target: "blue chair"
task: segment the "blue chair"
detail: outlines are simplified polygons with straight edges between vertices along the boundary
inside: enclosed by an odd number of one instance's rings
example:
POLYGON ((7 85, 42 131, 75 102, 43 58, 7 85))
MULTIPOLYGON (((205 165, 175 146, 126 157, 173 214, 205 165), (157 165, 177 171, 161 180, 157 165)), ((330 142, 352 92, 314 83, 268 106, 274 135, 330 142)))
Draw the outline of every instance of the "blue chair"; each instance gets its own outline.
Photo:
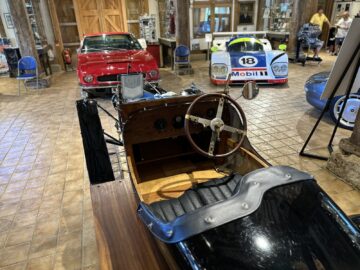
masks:
POLYGON ((38 70, 37 63, 34 57, 30 56, 26 56, 21 58, 18 62, 18 73, 17 80, 19 81, 18 88, 18 94, 20 97, 20 81, 23 81, 25 87, 25 91, 27 91, 27 87, 26 84, 27 80, 35 79, 36 77, 37 83, 37 90, 39 87, 38 70))
POLYGON ((176 47, 174 53, 174 66, 175 74, 178 74, 178 72, 180 68, 185 67, 187 70, 187 74, 189 74, 191 69, 190 60, 190 49, 186 46, 184 45, 180 45, 176 47))

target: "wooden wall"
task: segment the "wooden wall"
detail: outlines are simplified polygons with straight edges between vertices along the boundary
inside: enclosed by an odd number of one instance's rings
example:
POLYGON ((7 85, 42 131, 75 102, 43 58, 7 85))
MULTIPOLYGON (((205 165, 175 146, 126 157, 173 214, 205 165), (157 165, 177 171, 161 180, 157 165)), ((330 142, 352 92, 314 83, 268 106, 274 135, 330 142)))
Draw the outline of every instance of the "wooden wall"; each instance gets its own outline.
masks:
POLYGON ((144 15, 145 14, 149 14, 149 7, 148 0, 126 0, 126 7, 127 19, 128 31, 132 33, 138 38, 140 37, 139 17, 144 15))

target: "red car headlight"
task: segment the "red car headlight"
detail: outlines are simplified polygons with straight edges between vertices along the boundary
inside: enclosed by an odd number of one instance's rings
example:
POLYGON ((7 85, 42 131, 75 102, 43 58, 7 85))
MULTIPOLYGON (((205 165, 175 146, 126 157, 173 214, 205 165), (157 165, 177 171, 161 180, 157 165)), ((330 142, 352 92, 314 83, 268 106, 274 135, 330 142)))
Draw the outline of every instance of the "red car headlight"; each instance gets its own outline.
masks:
POLYGON ((150 77, 150 78, 154 78, 158 77, 159 72, 156 70, 152 70, 149 72, 148 73, 150 77))
POLYGON ((88 74, 89 75, 85 75, 83 78, 84 81, 88 83, 92 82, 94 79, 94 77, 92 75, 88 74))

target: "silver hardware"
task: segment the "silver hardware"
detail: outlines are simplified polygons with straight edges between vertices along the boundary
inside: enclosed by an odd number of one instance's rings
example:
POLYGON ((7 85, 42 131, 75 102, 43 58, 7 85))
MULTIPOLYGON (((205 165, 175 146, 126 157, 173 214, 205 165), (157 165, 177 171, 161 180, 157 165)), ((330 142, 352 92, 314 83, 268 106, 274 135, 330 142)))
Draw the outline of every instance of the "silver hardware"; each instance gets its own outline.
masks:
POLYGON ((244 203, 241 204, 242 209, 247 210, 249 209, 249 205, 248 204, 244 202, 244 203))
POLYGON ((204 219, 205 223, 210 224, 211 224, 215 221, 213 217, 209 216, 210 217, 207 217, 204 219))
POLYGON ((169 230, 167 231, 166 232, 166 236, 169 238, 171 238, 173 234, 173 230, 169 230))

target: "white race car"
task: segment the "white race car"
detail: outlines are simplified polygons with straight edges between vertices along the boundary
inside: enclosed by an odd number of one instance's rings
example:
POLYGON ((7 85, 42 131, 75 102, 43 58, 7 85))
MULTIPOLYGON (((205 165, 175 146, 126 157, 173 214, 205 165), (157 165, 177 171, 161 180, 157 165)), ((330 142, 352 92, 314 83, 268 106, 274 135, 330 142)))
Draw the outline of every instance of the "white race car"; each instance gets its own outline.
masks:
POLYGON ((283 84, 288 82, 288 56, 284 51, 278 50, 272 50, 270 42, 266 39, 258 39, 251 35, 239 35, 227 40, 213 40, 213 44, 210 67, 210 78, 212 83, 217 85, 226 84, 228 75, 231 72, 231 84, 244 83, 248 81, 256 81, 257 83, 274 84, 283 84))

